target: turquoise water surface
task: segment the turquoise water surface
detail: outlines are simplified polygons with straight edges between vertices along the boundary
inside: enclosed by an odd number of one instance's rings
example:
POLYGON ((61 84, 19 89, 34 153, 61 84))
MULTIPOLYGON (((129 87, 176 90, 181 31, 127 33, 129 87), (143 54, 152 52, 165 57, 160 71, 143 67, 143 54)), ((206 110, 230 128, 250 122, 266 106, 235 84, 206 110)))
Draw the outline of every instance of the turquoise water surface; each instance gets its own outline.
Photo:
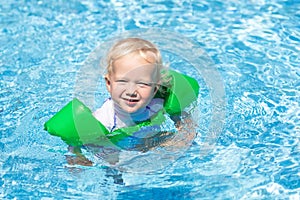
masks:
POLYGON ((295 0, 256 0, 226 1, 208 0, 199 2, 174 0, 168 1, 157 0, 153 1, 104 1, 78 0, 45 2, 47 1, 1 1, 0 8, 0 115, 0 199, 300 199, 300 146, 299 142, 300 124, 300 69, 300 2, 295 0), (171 67, 197 78, 201 87, 196 118, 198 122, 197 136, 191 146, 174 153, 166 153, 165 149, 144 153, 124 152, 124 162, 121 168, 113 169, 100 162, 92 167, 73 167, 68 165, 65 158, 68 153, 66 144, 58 138, 50 135, 43 129, 43 124, 76 95, 84 98, 91 109, 97 108, 107 96, 101 77, 90 64, 94 52, 98 53, 109 44, 110 38, 123 36, 127 34, 147 37, 157 43, 161 49, 165 60, 171 67))

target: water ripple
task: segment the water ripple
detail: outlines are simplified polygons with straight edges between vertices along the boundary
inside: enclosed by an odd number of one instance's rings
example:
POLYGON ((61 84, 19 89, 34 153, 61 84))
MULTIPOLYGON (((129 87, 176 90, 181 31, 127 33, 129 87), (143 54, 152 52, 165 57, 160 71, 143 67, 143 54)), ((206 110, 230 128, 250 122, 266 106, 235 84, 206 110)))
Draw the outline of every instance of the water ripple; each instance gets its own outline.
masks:
MULTIPOLYGON (((297 199, 299 195, 299 152, 300 112, 299 99, 300 83, 299 58, 300 44, 299 9, 300 5, 298 1, 233 0, 223 1, 166 1, 160 0, 149 2, 112 0, 108 1, 57 1, 50 3, 42 1, 21 1, 6 1, 0 5, 0 104, 0 148, 2 153, 0 157, 0 185, 2 189, 1 198, 18 198, 30 196, 40 198, 73 198, 99 199, 105 197, 112 199, 127 197, 161 198, 212 199, 235 199, 263 198, 268 199, 297 199), (71 99, 74 94, 74 86, 78 71, 89 53, 109 36, 128 30, 153 27, 166 29, 177 32, 196 41, 208 54, 216 64, 222 76, 226 91, 227 105, 226 126, 215 148, 207 157, 201 157, 199 152, 210 120, 210 98, 205 83, 201 82, 201 114, 199 134, 190 150, 164 171, 150 174, 142 174, 126 173, 122 174, 126 186, 115 184, 113 178, 121 175, 117 172, 108 171, 102 167, 70 169, 65 164, 65 144, 57 138, 51 137, 42 130, 41 124, 71 99)), ((169 57, 170 62, 182 63, 174 57, 169 57)), ((104 91, 99 91, 95 97, 103 95, 104 91)), ((197 54, 191 50, 190 55, 197 54)))

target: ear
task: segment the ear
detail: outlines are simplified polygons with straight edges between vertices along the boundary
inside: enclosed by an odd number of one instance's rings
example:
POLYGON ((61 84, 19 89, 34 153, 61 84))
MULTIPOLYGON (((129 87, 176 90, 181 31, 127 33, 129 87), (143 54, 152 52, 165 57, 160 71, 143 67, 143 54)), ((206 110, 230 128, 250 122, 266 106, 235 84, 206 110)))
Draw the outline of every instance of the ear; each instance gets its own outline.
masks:
POLYGON ((157 85, 154 87, 153 94, 155 95, 159 89, 159 87, 161 86, 157 85))
POLYGON ((107 89, 110 94, 111 92, 111 83, 109 75, 105 75, 104 79, 105 77, 105 80, 107 89))

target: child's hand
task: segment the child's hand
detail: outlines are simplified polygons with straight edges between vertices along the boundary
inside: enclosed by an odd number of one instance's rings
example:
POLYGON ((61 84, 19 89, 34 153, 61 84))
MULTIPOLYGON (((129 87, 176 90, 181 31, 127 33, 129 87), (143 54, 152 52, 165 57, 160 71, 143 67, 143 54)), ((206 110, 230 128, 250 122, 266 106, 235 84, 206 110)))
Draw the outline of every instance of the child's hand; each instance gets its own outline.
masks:
POLYGON ((165 147, 169 148, 167 149, 176 148, 184 148, 190 146, 192 142, 196 136, 197 132, 196 131, 196 126, 197 126, 193 120, 191 118, 187 117, 188 118, 184 118, 181 120, 176 121, 176 125, 178 132, 179 133, 174 134, 174 137, 173 137, 160 145, 160 146, 165 147))
POLYGON ((85 157, 82 155, 76 155, 74 156, 66 155, 66 159, 68 164, 71 165, 76 165, 89 166, 93 166, 93 163, 85 157))
POLYGON ((69 145, 68 150, 74 154, 76 155, 70 156, 71 155, 66 155, 66 159, 68 163, 68 164, 73 165, 91 166, 94 164, 84 156, 81 151, 81 148, 76 146, 77 147, 70 146, 69 145))

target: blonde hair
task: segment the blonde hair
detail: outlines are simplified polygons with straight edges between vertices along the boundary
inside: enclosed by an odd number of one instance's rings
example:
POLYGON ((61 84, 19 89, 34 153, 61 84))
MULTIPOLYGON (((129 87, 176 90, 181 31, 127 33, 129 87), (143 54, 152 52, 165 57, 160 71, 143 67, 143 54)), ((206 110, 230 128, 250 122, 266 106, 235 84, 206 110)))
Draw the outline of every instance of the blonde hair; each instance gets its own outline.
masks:
POLYGON ((158 69, 159 73, 162 67, 162 61, 161 54, 157 47, 152 43, 146 40, 139 38, 127 38, 125 39, 120 40, 116 43, 115 43, 109 51, 106 58, 107 65, 106 68, 108 74, 111 74, 113 71, 113 66, 114 62, 123 56, 127 55, 131 53, 136 52, 143 58, 148 62, 154 64, 158 67, 158 69))

